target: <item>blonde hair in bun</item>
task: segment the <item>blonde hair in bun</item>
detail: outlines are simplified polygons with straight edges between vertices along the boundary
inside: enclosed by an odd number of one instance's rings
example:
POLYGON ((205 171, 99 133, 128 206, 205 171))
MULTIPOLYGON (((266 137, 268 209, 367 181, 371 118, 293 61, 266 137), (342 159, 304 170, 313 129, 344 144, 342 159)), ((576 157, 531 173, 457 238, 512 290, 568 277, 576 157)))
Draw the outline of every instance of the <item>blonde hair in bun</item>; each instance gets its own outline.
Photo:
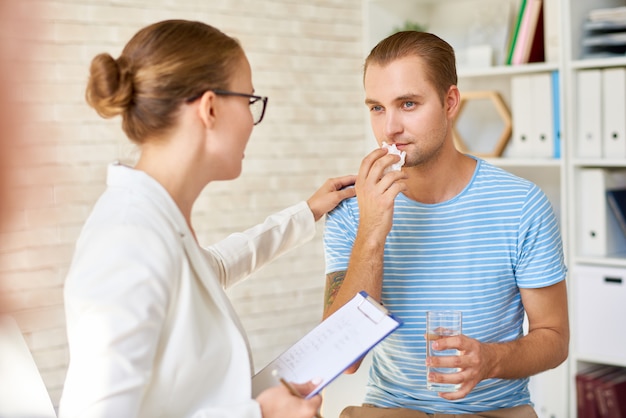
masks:
POLYGON ((117 60, 107 53, 103 53, 96 56, 92 61, 90 69, 90 75, 86 92, 86 99, 88 104, 95 109, 98 114, 105 118, 109 118, 123 114, 131 102, 133 93, 132 76, 129 66, 125 57, 121 57, 117 60))
POLYGON ((107 53, 99 54, 92 60, 86 94, 87 103, 94 108, 99 115, 106 118, 122 115, 122 129, 132 141, 141 144, 148 138, 157 138, 173 126, 179 107, 189 98, 210 89, 228 89, 233 74, 245 54, 237 40, 202 22, 182 20, 167 20, 152 24, 138 31, 124 48, 120 57, 115 59, 107 53))

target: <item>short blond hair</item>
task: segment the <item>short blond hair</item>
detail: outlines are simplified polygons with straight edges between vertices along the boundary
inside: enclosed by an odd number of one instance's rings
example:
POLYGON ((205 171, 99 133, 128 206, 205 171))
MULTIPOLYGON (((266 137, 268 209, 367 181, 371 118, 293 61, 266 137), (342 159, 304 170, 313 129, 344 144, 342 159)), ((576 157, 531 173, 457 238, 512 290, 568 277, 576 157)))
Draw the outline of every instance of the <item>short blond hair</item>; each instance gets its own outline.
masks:
POLYGON ((370 65, 374 64, 384 66, 396 60, 410 56, 420 57, 426 65, 427 77, 439 93, 442 101, 452 85, 457 85, 458 81, 456 69, 454 48, 446 42, 434 34, 416 31, 401 31, 389 36, 378 43, 371 51, 365 61, 364 70, 364 78, 370 65))

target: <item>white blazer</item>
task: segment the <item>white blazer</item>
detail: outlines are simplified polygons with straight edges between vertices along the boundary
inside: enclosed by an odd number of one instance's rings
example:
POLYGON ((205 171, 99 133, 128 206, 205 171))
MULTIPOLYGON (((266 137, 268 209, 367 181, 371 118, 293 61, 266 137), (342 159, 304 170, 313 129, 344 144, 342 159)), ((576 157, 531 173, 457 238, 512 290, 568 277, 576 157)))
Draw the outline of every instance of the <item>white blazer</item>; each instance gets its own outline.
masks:
POLYGON ((285 252, 311 239, 315 233, 314 217, 305 201, 267 218, 265 222, 244 232, 235 234, 204 250, 198 245, 177 206, 162 186, 145 173, 114 163, 108 170, 107 189, 95 206, 80 235, 65 285, 65 297, 70 363, 60 404, 59 417, 174 417, 249 418, 261 416, 260 406, 251 397, 251 357, 244 331, 223 289, 241 280, 285 252))

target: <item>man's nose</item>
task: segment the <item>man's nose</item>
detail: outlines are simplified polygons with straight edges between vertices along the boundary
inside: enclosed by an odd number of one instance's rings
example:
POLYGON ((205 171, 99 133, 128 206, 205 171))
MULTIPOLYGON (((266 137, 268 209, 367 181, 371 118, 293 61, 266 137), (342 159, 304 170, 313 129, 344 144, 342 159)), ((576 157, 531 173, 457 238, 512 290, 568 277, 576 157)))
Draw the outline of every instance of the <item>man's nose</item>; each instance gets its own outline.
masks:
POLYGON ((402 127, 402 123, 400 115, 396 112, 387 112, 386 114, 384 132, 387 138, 392 138, 398 134, 402 132, 403 128, 402 127))

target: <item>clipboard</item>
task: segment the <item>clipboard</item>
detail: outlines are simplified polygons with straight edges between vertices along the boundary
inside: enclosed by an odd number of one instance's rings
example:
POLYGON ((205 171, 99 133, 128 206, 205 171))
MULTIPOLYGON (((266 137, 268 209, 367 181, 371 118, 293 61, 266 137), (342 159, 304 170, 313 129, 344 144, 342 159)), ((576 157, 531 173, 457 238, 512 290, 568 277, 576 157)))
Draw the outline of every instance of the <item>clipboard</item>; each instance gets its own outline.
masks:
POLYGON ((254 398, 265 389, 280 384, 280 378, 291 383, 305 383, 316 378, 321 379, 321 383, 304 398, 308 399, 316 395, 355 362, 402 324, 403 323, 377 301, 362 290, 352 299, 322 322, 252 377, 252 394, 254 398))

